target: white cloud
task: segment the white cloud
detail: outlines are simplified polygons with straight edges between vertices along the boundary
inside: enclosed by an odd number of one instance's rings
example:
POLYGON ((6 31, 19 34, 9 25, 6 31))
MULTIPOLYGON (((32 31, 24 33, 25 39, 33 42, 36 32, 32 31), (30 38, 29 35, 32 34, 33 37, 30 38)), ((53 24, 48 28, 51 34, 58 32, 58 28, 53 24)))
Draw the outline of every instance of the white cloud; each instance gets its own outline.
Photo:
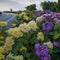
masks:
POLYGON ((37 6, 38 11, 40 9, 41 9, 40 3, 44 1, 56 1, 57 2, 59 0, 0 0, 0 10, 10 10, 8 9, 13 8, 15 10, 20 10, 18 9, 23 10, 24 10, 26 6, 32 4, 36 4, 37 6), (1 1, 2 1, 2 2, 1 3, 1 1))
POLYGON ((7 0, 10 1, 17 1, 15 0, 7 0))
POLYGON ((59 0, 10 0, 8 1, 13 1, 22 5, 25 7, 26 6, 32 4, 40 5, 41 2, 46 1, 54 1, 52 2, 56 1, 57 2, 59 0))
POLYGON ((9 7, 11 7, 3 3, 0 3, 0 11, 9 10, 9 7))

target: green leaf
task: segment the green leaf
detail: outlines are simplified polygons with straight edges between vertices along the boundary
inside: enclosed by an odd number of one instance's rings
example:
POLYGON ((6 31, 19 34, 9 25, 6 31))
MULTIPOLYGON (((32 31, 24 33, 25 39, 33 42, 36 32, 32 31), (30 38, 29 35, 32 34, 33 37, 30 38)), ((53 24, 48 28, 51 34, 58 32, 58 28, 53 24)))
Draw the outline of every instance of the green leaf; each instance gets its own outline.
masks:
POLYGON ((60 25, 56 24, 55 25, 54 30, 60 30, 60 25))
POLYGON ((54 34, 54 39, 56 39, 60 37, 60 32, 59 34, 56 30, 54 34))

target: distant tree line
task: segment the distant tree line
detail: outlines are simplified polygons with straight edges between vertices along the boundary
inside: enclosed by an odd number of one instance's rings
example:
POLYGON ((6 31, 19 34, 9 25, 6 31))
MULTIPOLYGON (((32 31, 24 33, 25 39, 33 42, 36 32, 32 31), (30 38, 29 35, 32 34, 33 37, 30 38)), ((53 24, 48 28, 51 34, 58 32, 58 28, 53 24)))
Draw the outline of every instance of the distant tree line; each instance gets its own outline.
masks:
POLYGON ((57 3, 56 2, 44 1, 45 2, 41 2, 42 9, 45 10, 50 10, 56 12, 57 12, 57 3))
POLYGON ((60 12, 60 0, 58 0, 57 7, 57 11, 60 12))
MULTIPOLYGON (((45 1, 40 3, 42 4, 40 4, 43 10, 43 11, 48 10, 50 10, 54 12, 60 12, 60 0, 57 1, 59 2, 55 2, 45 1)), ((26 10, 31 11, 36 11, 37 9, 36 8, 36 4, 32 4, 30 5, 26 7, 25 6, 26 10)))
POLYGON ((60 0, 57 1, 59 2, 53 2, 47 1, 41 2, 42 9, 45 10, 50 10, 54 12, 60 12, 60 0))

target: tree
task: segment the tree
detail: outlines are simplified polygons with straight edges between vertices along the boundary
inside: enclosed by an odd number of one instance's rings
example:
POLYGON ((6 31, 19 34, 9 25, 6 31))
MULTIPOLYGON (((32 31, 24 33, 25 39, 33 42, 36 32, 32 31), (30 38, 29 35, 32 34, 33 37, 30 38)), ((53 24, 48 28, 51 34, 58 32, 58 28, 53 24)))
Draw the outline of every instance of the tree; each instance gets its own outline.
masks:
POLYGON ((56 12, 57 11, 56 6, 57 3, 56 2, 52 2, 48 1, 49 2, 45 1, 43 2, 41 2, 42 9, 45 10, 50 10, 56 12))
POLYGON ((57 7, 58 12, 60 12, 60 0, 58 0, 57 7))
POLYGON ((24 8, 26 8, 26 10, 32 11, 36 10, 36 4, 32 4, 30 5, 24 8))

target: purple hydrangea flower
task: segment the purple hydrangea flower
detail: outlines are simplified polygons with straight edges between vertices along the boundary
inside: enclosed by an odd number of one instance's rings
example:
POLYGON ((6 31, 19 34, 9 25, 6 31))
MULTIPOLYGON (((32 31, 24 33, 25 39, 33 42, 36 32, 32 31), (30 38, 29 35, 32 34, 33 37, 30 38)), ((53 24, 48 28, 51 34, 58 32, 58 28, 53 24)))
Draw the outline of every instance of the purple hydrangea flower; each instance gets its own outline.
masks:
POLYGON ((40 53, 40 49, 39 52, 37 49, 35 53, 37 57, 38 55, 39 59, 41 57, 40 53))
POLYGON ((43 16, 43 20, 46 21, 50 21, 54 20, 55 16, 54 17, 53 13, 48 13, 41 15, 43 16))
POLYGON ((60 13, 55 13, 54 16, 54 21, 58 24, 60 25, 60 19, 59 21, 60 17, 60 13))
POLYGON ((42 30, 46 33, 48 34, 53 28, 54 26, 52 22, 46 22, 42 24, 42 30))
POLYGON ((46 45, 42 45, 42 46, 38 43, 36 44, 35 45, 35 52, 36 56, 37 56, 42 60, 50 60, 50 55, 48 53, 48 47, 46 45), (37 47, 38 47, 38 48, 37 49, 37 47))
POLYGON ((57 18, 60 18, 60 13, 56 13, 53 15, 57 18))
POLYGON ((42 21, 47 21, 46 17, 41 18, 44 20, 42 21))
POLYGON ((40 50, 41 45, 39 43, 35 44, 35 47, 34 48, 38 50, 40 50))
POLYGON ((51 19, 54 20, 55 16, 53 15, 52 14, 51 19))
POLYGON ((54 46, 59 47, 60 47, 60 43, 56 41, 53 42, 54 46))
POLYGON ((47 17, 51 17, 52 15, 53 14, 49 14, 47 13, 42 16, 47 17))
POLYGON ((41 16, 41 14, 37 14, 37 17, 41 16))
POLYGON ((60 25, 60 20, 59 20, 56 18, 54 18, 55 22, 59 25, 60 25))
POLYGON ((41 60, 50 60, 51 56, 50 58, 50 55, 49 55, 45 57, 41 57, 41 60))

